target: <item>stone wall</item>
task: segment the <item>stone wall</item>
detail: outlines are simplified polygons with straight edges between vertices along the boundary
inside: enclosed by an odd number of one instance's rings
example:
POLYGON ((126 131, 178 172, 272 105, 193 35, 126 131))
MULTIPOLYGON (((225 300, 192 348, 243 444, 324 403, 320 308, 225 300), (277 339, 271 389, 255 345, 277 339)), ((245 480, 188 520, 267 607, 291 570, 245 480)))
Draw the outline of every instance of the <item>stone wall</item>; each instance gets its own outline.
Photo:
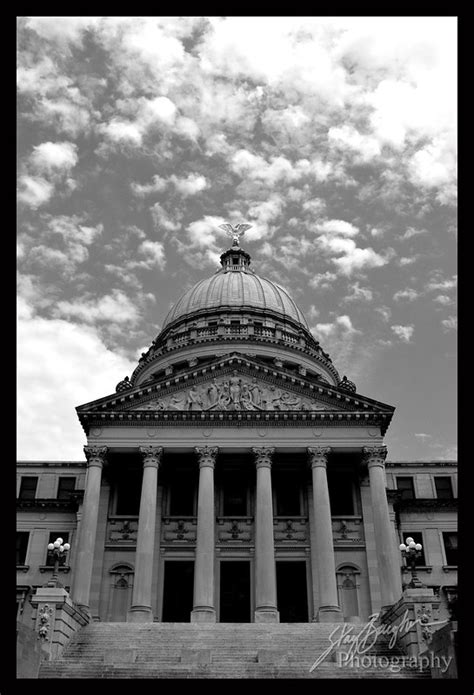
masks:
POLYGON ((432 678, 457 678, 457 622, 450 622, 438 630, 434 634, 429 646, 430 651, 434 658, 432 660, 431 674, 432 678))
POLYGON ((37 678, 40 663, 42 656, 42 649, 36 631, 17 621, 17 636, 16 675, 17 679, 33 678, 37 678))

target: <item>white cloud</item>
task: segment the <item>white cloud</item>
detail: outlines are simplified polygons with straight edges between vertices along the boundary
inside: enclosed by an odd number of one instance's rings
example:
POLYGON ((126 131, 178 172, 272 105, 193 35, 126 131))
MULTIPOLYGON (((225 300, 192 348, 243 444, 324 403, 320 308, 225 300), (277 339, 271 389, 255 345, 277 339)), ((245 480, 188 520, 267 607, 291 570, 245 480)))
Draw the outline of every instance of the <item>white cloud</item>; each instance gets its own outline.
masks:
POLYGON ((164 247, 161 242, 146 240, 139 245, 138 249, 139 253, 145 256, 146 260, 143 262, 146 267, 150 267, 157 266, 160 270, 164 269, 166 262, 164 247))
POLYGON ((409 166, 409 170, 412 182, 423 187, 439 189, 438 198, 442 204, 453 204, 456 199, 456 159, 455 144, 450 142, 446 137, 438 136, 433 141, 426 145, 412 156, 409 166))
POLYGON ((437 273, 434 278, 427 284, 426 288, 428 291, 441 290, 445 290, 451 289, 457 287, 457 275, 453 275, 451 279, 444 279, 437 273))
POLYGON ((387 322, 390 320, 392 312, 390 308, 386 306, 381 306, 383 307, 378 307, 374 310, 377 312, 382 316, 383 320, 387 322))
POLYGON ((56 143, 50 142, 46 142, 34 147, 30 160, 34 167, 40 172, 44 171, 49 172, 59 170, 68 171, 76 165, 78 160, 77 149, 77 145, 69 142, 62 142, 56 143))
POLYGON ((442 320, 441 323, 445 331, 456 330, 457 330, 457 328, 458 322, 456 317, 450 316, 447 320, 442 320))
POLYGON ((404 342, 410 342, 414 332, 414 325, 401 326, 403 325, 392 325, 391 328, 394 333, 404 342))
POLYGON ((85 298, 81 300, 71 301, 61 301, 57 303, 55 311, 55 316, 60 318, 64 317, 77 320, 86 324, 93 324, 100 322, 125 324, 135 324, 139 317, 139 312, 135 304, 120 290, 113 289, 110 294, 104 296, 99 299, 93 298, 85 298))
POLYGON ((412 301, 418 298, 419 294, 417 291, 411 288, 407 288, 404 290, 399 290, 394 294, 393 299, 396 301, 403 299, 407 299, 408 301, 412 301))
POLYGON ((226 220, 221 217, 206 215, 203 219, 192 222, 187 228, 188 237, 193 247, 204 249, 210 249, 216 253, 218 252, 216 241, 217 237, 225 237, 225 232, 219 229, 219 225, 223 224, 226 220))
POLYGON ((352 237, 359 233, 359 229, 350 223, 345 221, 335 219, 337 220, 328 220, 321 222, 315 223, 315 229, 319 232, 326 234, 330 234, 348 236, 352 237))
POLYGON ((135 364, 107 348, 91 328, 59 319, 49 320, 32 316, 31 308, 23 304, 18 327, 18 397, 17 404, 18 414, 18 458, 25 460, 83 460, 82 446, 86 444, 86 439, 76 414, 75 407, 81 404, 114 392, 117 383, 133 370, 135 364))
POLYGON ((405 240, 411 238, 415 236, 426 234, 428 233, 428 230, 424 229, 418 229, 413 227, 409 227, 401 237, 402 240, 405 240))
POLYGON ((338 316, 333 323, 317 323, 313 330, 316 335, 321 334, 328 336, 333 335, 338 332, 343 334, 347 337, 348 334, 360 333, 360 330, 355 329, 349 316, 347 315, 338 316))
POLYGON ((194 195, 209 187, 208 182, 204 176, 193 173, 191 173, 185 178, 180 178, 172 175, 170 180, 172 181, 178 191, 184 196, 194 195))
POLYGON ((318 239, 319 246, 330 255, 339 256, 331 259, 343 275, 349 276, 355 271, 365 268, 369 268, 378 267, 386 264, 389 260, 377 253, 371 248, 364 249, 356 247, 355 243, 352 239, 339 237, 329 237, 326 235, 321 235, 318 239))
POLYGON ((400 257, 398 261, 399 265, 403 266, 415 263, 421 256, 418 254, 416 254, 410 257, 400 257))
POLYGON ((424 433, 415 433, 415 435, 414 436, 422 440, 422 442, 426 441, 426 440, 431 438, 432 436, 428 434, 424 433))
POLYGON ((158 175, 154 175, 152 178, 152 183, 148 184, 141 184, 134 182, 131 183, 131 187, 136 196, 144 197, 150 194, 161 192, 165 190, 167 185, 167 181, 158 175))
POLYGON ((48 202, 52 196, 54 191, 54 186, 44 178, 26 175, 22 175, 19 180, 18 200, 26 205, 35 209, 48 202))
POLYGON ((155 228, 159 230, 162 228, 168 231, 176 231, 181 228, 179 222, 175 221, 171 217, 164 209, 159 203, 155 203, 150 209, 155 228))
POLYGON ((350 287, 351 291, 351 294, 345 297, 344 301, 348 302, 360 300, 364 302, 370 302, 373 298, 373 294, 372 290, 368 288, 360 287, 358 281, 352 286, 350 287))
POLYGON ((317 274, 312 277, 309 282, 310 286, 316 289, 326 289, 332 286, 334 282, 337 278, 336 274, 329 271, 325 271, 327 272, 317 274))
POLYGON ((139 146, 142 144, 143 134, 140 128, 135 123, 114 118, 109 123, 102 125, 102 132, 113 141, 118 142, 124 141, 134 145, 139 146))
POLYGON ((454 302, 449 296, 445 295, 438 295, 433 301, 438 303, 444 306, 454 304, 454 302))
POLYGON ((327 135, 330 145, 334 147, 338 147, 344 151, 349 150, 356 155, 355 159, 362 162, 366 162, 380 155, 381 151, 381 146, 379 141, 375 138, 369 135, 364 135, 360 133, 351 125, 344 125, 337 127, 331 127, 327 135))

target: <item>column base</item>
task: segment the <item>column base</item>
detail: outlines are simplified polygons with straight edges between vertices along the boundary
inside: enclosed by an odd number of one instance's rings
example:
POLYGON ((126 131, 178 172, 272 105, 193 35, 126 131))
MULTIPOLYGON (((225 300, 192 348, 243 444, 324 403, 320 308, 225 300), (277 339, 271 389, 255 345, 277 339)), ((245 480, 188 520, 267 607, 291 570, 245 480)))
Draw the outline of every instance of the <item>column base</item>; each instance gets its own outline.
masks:
POLYGON ((319 609, 317 616, 317 622, 323 623, 344 622, 344 618, 342 612, 338 606, 327 606, 319 609))
POLYGON ((279 623, 280 621, 279 612, 275 609, 257 609, 254 613, 254 623, 279 623))
POLYGON ((216 623, 216 611, 212 608, 196 608, 191 611, 190 618, 190 623, 216 623))
POLYGON ((140 623, 153 622, 153 612, 149 606, 134 605, 130 607, 128 611, 127 618, 127 622, 140 623))

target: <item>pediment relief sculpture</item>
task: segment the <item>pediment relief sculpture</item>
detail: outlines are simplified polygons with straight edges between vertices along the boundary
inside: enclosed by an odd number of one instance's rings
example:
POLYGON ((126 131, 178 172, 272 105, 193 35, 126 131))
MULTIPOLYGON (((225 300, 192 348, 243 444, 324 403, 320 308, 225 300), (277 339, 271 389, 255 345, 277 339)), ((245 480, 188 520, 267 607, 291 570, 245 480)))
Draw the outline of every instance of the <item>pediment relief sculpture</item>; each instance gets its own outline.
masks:
POLYGON ((231 376, 215 378, 210 382, 199 386, 194 385, 188 389, 160 399, 151 401, 136 408, 142 410, 217 411, 239 410, 244 411, 318 411, 331 409, 314 400, 275 386, 264 385, 255 378, 240 376, 235 370, 231 376))

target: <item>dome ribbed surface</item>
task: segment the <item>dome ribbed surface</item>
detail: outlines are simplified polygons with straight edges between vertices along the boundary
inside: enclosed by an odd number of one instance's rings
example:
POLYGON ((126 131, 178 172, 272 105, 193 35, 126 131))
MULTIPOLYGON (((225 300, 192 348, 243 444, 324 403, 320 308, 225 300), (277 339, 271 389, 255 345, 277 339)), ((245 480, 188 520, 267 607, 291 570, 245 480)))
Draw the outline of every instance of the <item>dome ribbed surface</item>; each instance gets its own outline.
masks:
POLYGON ((178 319, 202 310, 209 310, 228 307, 235 308, 256 308, 269 312, 276 312, 280 315, 291 319, 301 324, 308 330, 308 326, 304 316, 286 290, 270 280, 260 277, 246 269, 226 272, 221 270, 211 277, 200 281, 185 293, 171 309, 163 322, 162 329, 178 319))

